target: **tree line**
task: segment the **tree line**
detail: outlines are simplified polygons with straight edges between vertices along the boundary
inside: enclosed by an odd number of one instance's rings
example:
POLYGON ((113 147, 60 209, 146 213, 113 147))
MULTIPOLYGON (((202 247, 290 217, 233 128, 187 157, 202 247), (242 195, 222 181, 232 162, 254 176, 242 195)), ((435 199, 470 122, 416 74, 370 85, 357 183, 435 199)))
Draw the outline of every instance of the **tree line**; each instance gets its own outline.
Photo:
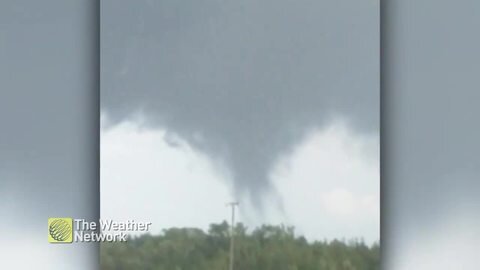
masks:
MULTIPOLYGON (((241 222, 235 225, 234 270, 376 270, 380 269, 380 247, 378 243, 367 245, 361 240, 342 241, 338 240, 328 241, 308 241, 304 236, 296 236, 293 227, 283 226, 264 225, 249 232, 241 222)), ((164 230, 162 234, 158 235, 145 234, 140 236, 130 237, 127 242, 107 242, 101 244, 101 269, 108 270, 229 270, 230 227, 226 221, 219 224, 211 224, 207 232, 196 228, 172 228, 164 230)))

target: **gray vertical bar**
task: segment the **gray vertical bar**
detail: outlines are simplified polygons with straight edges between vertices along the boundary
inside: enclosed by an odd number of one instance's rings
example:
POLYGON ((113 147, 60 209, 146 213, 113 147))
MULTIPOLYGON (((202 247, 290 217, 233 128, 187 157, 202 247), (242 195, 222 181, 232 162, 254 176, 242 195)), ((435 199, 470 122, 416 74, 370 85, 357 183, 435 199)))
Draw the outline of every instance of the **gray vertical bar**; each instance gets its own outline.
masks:
POLYGON ((480 2, 463 0, 459 1, 412 0, 400 1, 382 1, 382 199, 382 241, 383 269, 401 270, 408 269, 478 269, 477 255, 480 238, 480 157, 480 123, 478 117, 480 113, 480 83, 478 73, 480 69, 480 38, 478 34, 480 2))
POLYGON ((47 218, 52 217, 65 217, 98 219, 99 215, 99 12, 99 4, 97 0, 77 1, 47 0, 43 1, 26 0, 22 1, 0 0, 0 218, 0 231, 4 232, 0 246, 0 254, 4 255, 0 261, 0 269, 98 269, 98 244, 50 244, 47 240, 47 218))

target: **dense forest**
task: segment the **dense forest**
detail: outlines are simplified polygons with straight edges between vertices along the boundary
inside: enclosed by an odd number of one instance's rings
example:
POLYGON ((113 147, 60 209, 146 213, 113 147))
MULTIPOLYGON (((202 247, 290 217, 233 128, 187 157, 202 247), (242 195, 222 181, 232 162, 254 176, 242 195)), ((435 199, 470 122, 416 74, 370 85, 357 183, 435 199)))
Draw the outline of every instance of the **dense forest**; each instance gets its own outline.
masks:
MULTIPOLYGON (((379 244, 367 245, 360 240, 342 241, 337 240, 308 242, 303 236, 296 236, 293 227, 264 225, 249 232, 243 224, 237 223, 235 230, 234 270, 368 270, 380 269, 380 249, 379 244)), ((108 270, 227 270, 229 265, 230 230, 228 223, 224 222, 220 224, 212 224, 207 232, 193 228, 173 228, 165 230, 162 234, 155 236, 148 234, 131 238, 126 242, 101 243, 101 269, 108 270)))

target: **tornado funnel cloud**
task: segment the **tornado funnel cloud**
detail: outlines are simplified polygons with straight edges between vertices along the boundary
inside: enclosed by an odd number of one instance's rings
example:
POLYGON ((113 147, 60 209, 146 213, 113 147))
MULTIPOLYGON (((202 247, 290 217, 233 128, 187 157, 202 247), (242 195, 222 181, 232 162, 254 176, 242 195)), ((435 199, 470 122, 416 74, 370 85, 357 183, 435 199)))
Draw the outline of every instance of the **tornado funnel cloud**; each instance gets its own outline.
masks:
POLYGON ((378 133, 379 86, 378 81, 378 9, 369 1, 348 0, 340 3, 336 1, 281 0, 253 1, 222 1, 214 0, 192 1, 138 1, 133 12, 127 0, 110 3, 114 8, 105 8, 102 14, 102 77, 101 103, 102 109, 113 123, 141 114, 147 127, 164 129, 187 142, 193 147, 225 165, 231 176, 230 182, 236 194, 249 197, 256 204, 262 205, 262 195, 271 191, 270 171, 280 156, 285 155, 311 131, 322 127, 334 118, 343 118, 359 132, 378 133))

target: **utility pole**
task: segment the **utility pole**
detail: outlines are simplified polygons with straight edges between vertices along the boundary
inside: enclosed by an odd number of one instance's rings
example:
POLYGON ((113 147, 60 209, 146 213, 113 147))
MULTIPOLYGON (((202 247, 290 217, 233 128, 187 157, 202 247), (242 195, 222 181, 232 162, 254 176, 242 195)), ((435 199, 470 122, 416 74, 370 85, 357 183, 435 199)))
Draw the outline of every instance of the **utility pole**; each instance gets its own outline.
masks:
POLYGON ((234 260, 234 236, 235 216, 235 207, 239 205, 239 203, 237 202, 229 202, 231 203, 227 203, 227 206, 231 207, 232 211, 231 222, 230 241, 230 255, 229 266, 229 270, 233 270, 234 260))

